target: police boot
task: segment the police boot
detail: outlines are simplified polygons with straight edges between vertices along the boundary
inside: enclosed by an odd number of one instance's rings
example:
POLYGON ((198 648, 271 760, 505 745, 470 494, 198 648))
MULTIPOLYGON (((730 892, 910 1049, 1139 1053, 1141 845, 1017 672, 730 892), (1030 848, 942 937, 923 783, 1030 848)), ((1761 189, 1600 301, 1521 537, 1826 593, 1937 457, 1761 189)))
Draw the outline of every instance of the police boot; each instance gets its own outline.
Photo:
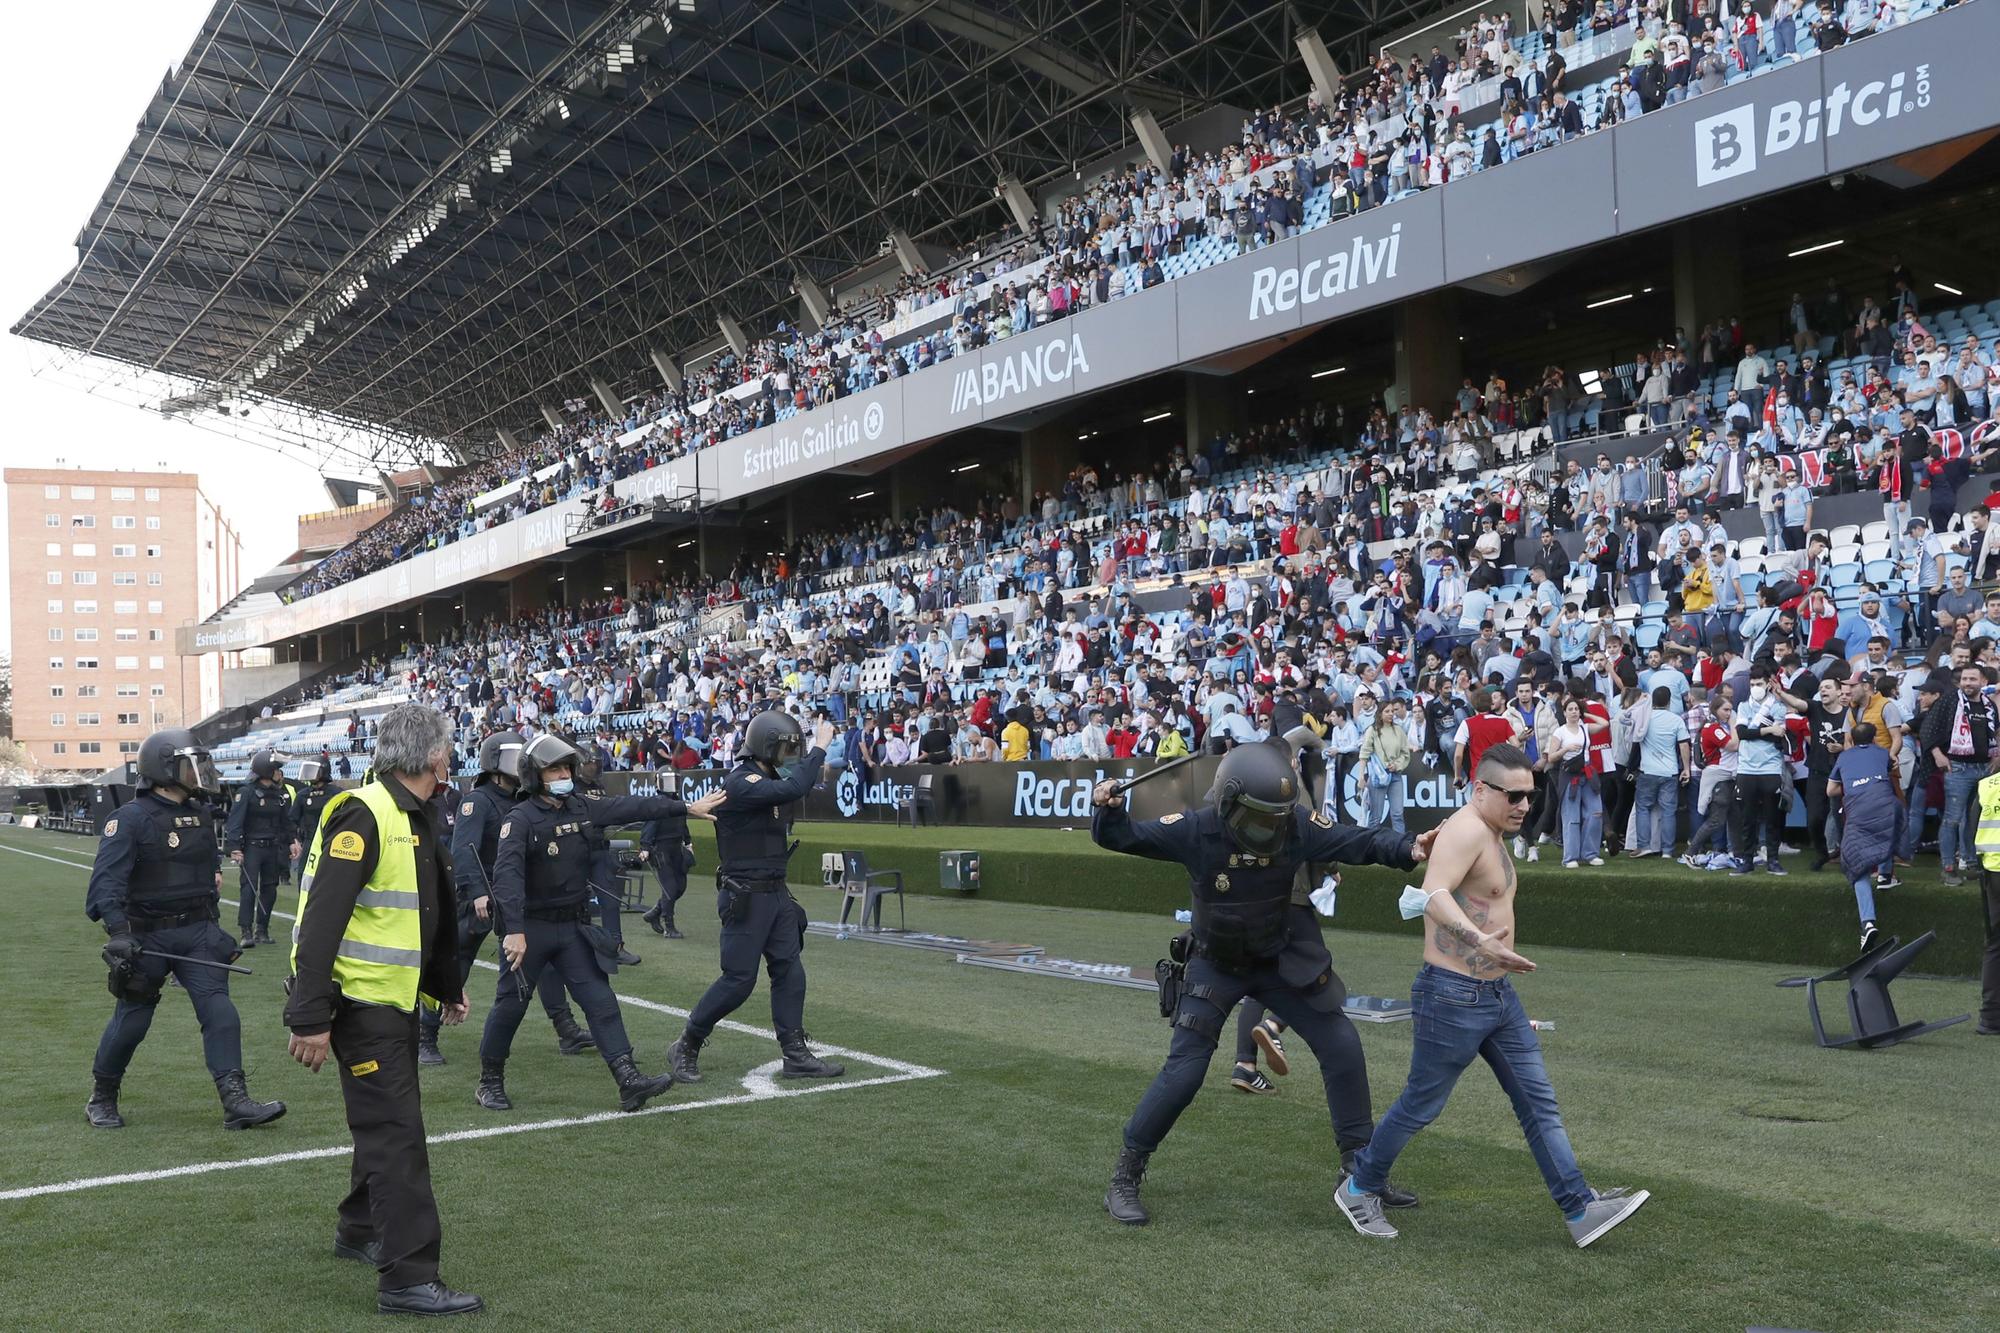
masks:
POLYGON ((688 1084, 701 1083, 703 1076, 698 1066, 698 1055, 702 1042, 685 1030, 668 1049, 666 1057, 671 1074, 677 1082, 688 1084))
POLYGON ((476 1092, 476 1100, 483 1108, 494 1111, 506 1111, 514 1109, 504 1087, 504 1062, 482 1061, 480 1076, 476 1092))
POLYGON ((670 910, 664 919, 664 928, 661 933, 666 940, 680 940, 685 938, 682 932, 677 930, 670 910))
POLYGON ((1140 1191, 1150 1154, 1128 1148, 1121 1149, 1104 1202, 1105 1207, 1114 1220, 1127 1225, 1141 1226, 1149 1224, 1150 1217, 1141 1200, 1140 1191))
POLYGON ((643 1108, 648 1100, 669 1090, 676 1080, 671 1072, 655 1077, 645 1075, 638 1068, 631 1055, 627 1053, 610 1061, 610 1067, 620 1091, 620 1111, 635 1112, 643 1108))
POLYGON ((418 1061, 421 1066, 443 1066, 448 1062, 439 1048, 437 1031, 425 1026, 420 1029, 418 1049, 418 1061))
MULTIPOLYGON (((1397 1186, 1394 1182, 1385 1180, 1384 1184, 1376 1192, 1385 1208, 1413 1208, 1418 1206, 1419 1198, 1414 1192, 1397 1186)), ((1346 1149, 1341 1153, 1342 1171, 1348 1176, 1355 1175, 1355 1163, 1359 1149, 1346 1149)))
POLYGON ((239 1069, 216 1075, 215 1080, 224 1113, 224 1129, 237 1130, 258 1126, 276 1120, 284 1115, 286 1107, 282 1101, 260 1102, 251 1099, 247 1091, 245 1076, 239 1069))
POLYGON ((86 1115, 89 1125, 98 1128, 123 1128, 125 1123, 117 1107, 117 1096, 121 1080, 94 1075, 93 1092, 86 1105, 86 1115))
POLYGON ((813 1053, 807 1044, 807 1034, 801 1030, 778 1033, 783 1059, 781 1076, 788 1078, 836 1078, 845 1074, 844 1066, 828 1062, 813 1053))
POLYGON ((551 1016, 559 1044, 559 1052, 564 1055, 576 1055, 596 1048, 594 1037, 578 1025, 573 1014, 565 1009, 551 1016))
POLYGON ((642 921, 657 934, 664 935, 667 928, 667 919, 664 912, 667 903, 663 900, 642 915, 642 921))

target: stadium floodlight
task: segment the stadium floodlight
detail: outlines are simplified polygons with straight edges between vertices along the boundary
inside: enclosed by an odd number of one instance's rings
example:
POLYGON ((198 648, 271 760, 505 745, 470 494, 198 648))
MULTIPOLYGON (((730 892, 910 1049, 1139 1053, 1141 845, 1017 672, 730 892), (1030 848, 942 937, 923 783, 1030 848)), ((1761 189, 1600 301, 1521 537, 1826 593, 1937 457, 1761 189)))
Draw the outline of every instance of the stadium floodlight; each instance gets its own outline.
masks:
POLYGON ((566 99, 557 98, 555 104, 555 110, 559 120, 566 121, 571 117, 571 111, 566 99))
POLYGON ((1845 238, 1828 241, 1788 252, 1787 258, 1796 258, 1845 245, 1845 238))

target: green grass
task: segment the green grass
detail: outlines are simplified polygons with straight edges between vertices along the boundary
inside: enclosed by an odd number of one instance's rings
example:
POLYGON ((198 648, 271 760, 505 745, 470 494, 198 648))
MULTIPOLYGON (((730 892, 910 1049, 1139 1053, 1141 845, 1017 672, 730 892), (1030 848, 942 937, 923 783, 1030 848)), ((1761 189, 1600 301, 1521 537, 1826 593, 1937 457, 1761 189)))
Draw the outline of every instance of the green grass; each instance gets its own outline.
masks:
MULTIPOLYGON (((1520 985, 1530 1012, 1558 1024, 1545 1043, 1568 1126, 1593 1182, 1651 1188, 1653 1204, 1587 1253, 1570 1248, 1503 1098, 1484 1070, 1471 1071, 1442 1119, 1414 1142, 1396 1174, 1425 1198, 1395 1244, 1363 1242, 1329 1208, 1331 1140, 1312 1060, 1302 1051, 1278 1099, 1232 1095, 1224 1060, 1152 1166, 1150 1230, 1115 1228, 1099 1202, 1124 1119, 1158 1066, 1168 1036, 1145 993, 964 967, 942 954, 812 938, 809 1025, 820 1040, 945 1070, 944 1077, 435 1146, 447 1278, 488 1297, 490 1327, 947 1328, 1260 1327, 1402 1329, 1992 1329, 2000 1300, 1999 1045, 1959 1027, 1892 1051, 1864 1055, 1814 1049, 1800 993, 1772 988, 1782 968, 1542 946, 1525 901, 1555 874, 1525 875, 1523 946, 1543 967, 1520 985)), ((250 1134, 223 1134, 188 1005, 171 989, 126 1082, 127 1130, 94 1132, 82 1122, 90 1056, 107 1012, 96 930, 80 916, 85 871, 1 851, 0 927, 17 945, 0 977, 0 1189, 344 1143, 336 1084, 286 1063, 276 950, 248 955, 257 977, 237 981, 253 1091, 291 1104, 285 1120, 250 1134)), ((333 1158, 0 1202, 0 1326, 345 1329, 371 1320, 373 1275, 326 1253, 347 1162, 333 1158)), ((510 1069, 514 1115, 495 1117, 472 1105, 474 1033, 448 1032, 449 1067, 424 1075, 432 1132, 595 1113, 613 1105, 602 1062, 557 1057, 543 1021, 530 1017, 510 1069)), ((1128 913, 937 897, 910 902, 912 927, 1044 945, 1070 958, 1150 963, 1170 926, 1128 913)), ((615 978, 621 992, 685 1007, 713 975, 715 923, 695 892, 677 945, 634 931, 645 965, 615 978)), ((1337 931, 1329 941, 1352 990, 1398 994, 1415 966, 1414 935, 1337 931)), ((725 1032, 704 1060, 710 1079, 673 1102, 723 1095, 776 1053, 769 1041, 725 1032)), ((1363 1028, 1378 1114, 1401 1086, 1410 1032, 1401 1025, 1363 1028)), ((1904 1014, 1940 1018, 1974 1003, 1967 983, 1908 978, 1896 990, 1904 1014)), ((678 1021, 628 1007, 642 1062, 656 1068, 678 1021)), ((6 831, 0 844, 84 861, 85 840, 6 831)), ((491 996, 492 973, 475 972, 475 1024, 491 996)), ((800 890, 815 917, 831 915, 833 895, 800 890)), ((767 1020, 762 990, 738 1017, 767 1020)))
MULTIPOLYGON (((1654 859, 1616 860, 1602 869, 1564 870, 1548 847, 1520 902, 1520 923, 1524 938, 1577 948, 1762 962, 1795 967, 1822 967, 1852 957, 1858 926, 1852 893, 1835 868, 1809 875, 1807 857, 1794 858, 1787 878, 1700 872, 1654 859)), ((874 823, 800 823, 794 831, 802 845, 790 864, 795 884, 817 884, 821 854, 845 849, 865 852, 872 870, 901 870, 910 893, 939 893, 938 851, 962 849, 982 852, 981 899, 1147 913, 1159 918, 1186 904, 1186 880, 1158 863, 1097 849, 1085 829, 904 828, 874 823)), ((1904 872, 1906 884, 1877 898, 1880 925, 1908 940, 1933 930, 1939 937, 1920 959, 1923 970, 1937 975, 1976 976, 1983 947, 1984 925, 1978 885, 1944 886, 1930 866, 1904 872)), ((1408 929, 1395 911, 1396 894, 1412 872, 1365 866, 1345 871, 1337 921, 1342 929, 1403 934, 1408 929)), ((703 867, 715 865, 711 826, 696 822, 697 854, 703 867)))

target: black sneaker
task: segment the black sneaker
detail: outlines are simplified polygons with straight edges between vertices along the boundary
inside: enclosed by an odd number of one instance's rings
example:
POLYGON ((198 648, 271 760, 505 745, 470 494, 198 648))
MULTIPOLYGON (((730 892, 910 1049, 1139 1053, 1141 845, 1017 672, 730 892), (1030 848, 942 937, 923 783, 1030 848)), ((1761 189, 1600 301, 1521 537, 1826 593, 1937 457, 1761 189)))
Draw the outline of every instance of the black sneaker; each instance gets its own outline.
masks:
POLYGON ((1252 1037, 1272 1072, 1280 1077, 1289 1074, 1289 1061, 1280 1036, 1282 1029, 1277 1020, 1266 1016, 1253 1030, 1252 1037))
POLYGON ((1877 942, 1880 934, 1876 921, 1868 920, 1862 923, 1860 935, 1860 952, 1865 953, 1877 942))
POLYGON ((1232 1087, 1241 1092, 1254 1095, 1273 1095, 1279 1090, 1254 1066, 1236 1065, 1233 1070, 1230 1082, 1232 1087))

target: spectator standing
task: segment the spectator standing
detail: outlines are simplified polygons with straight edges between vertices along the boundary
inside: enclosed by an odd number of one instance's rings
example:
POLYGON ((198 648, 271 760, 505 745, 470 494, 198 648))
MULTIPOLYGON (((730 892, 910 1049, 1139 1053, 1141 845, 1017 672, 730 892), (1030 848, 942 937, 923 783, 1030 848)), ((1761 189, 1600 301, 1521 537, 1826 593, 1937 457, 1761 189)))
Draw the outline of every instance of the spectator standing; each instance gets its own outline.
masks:
POLYGON ((1673 693, 1661 685, 1651 691, 1650 706, 1634 731, 1640 761, 1635 794, 1634 845, 1627 854, 1635 859, 1651 855, 1670 856, 1676 843, 1679 787, 1691 775, 1690 738, 1684 721, 1672 710, 1673 693))

